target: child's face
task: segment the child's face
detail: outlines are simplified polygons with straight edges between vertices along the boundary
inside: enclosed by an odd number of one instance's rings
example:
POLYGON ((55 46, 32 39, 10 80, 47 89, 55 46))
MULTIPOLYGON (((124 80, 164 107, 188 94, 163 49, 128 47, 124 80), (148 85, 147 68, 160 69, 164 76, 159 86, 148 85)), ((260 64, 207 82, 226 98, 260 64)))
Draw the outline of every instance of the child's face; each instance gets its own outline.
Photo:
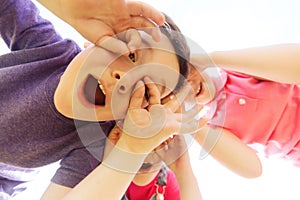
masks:
POLYGON ((199 71, 193 67, 191 67, 190 70, 190 72, 188 77, 188 81, 192 87, 196 95, 197 102, 203 105, 206 104, 211 101, 214 97, 214 89, 211 84, 210 81, 209 77, 204 78, 203 74, 199 73, 199 71))
POLYGON ((142 42, 141 47, 134 52, 135 62, 128 55, 117 55, 99 47, 90 46, 78 55, 69 65, 62 77, 55 93, 55 103, 58 110, 64 115, 71 118, 92 121, 103 121, 116 119, 114 113, 113 109, 121 105, 125 105, 129 100, 122 96, 114 95, 116 90, 125 89, 116 84, 122 80, 124 84, 129 86, 122 92, 131 93, 131 89, 137 81, 148 75, 156 83, 163 97, 167 95, 173 88, 168 87, 170 84, 175 87, 179 79, 180 74, 178 61, 172 45, 165 35, 162 36, 162 40, 158 42, 153 41, 151 37, 141 31, 142 42), (126 74, 128 71, 137 69, 141 69, 132 76, 126 74), (167 82, 171 82, 169 85, 163 85, 167 82), (127 79, 122 78, 126 75, 127 79), (177 74, 174 76, 174 71, 177 74))

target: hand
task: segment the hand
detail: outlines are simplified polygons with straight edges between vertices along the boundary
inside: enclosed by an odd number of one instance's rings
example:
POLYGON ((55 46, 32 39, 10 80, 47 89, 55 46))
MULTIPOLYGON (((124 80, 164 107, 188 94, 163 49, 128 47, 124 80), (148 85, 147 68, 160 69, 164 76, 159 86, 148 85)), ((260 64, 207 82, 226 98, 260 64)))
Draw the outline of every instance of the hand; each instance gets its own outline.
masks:
MULTIPOLYGON (((146 3, 133 1, 117 0, 54 0, 50 1, 44 0, 37 0, 51 11, 78 31, 85 38, 95 44, 103 47, 117 53, 123 53, 129 50, 125 43, 115 38, 113 43, 109 42, 109 46, 101 46, 102 42, 108 37, 112 37, 116 34, 127 30, 133 28, 156 27, 151 33, 154 40, 159 40, 160 36, 160 32, 156 24, 161 25, 164 23, 164 15, 146 3)), ((129 40, 135 40, 135 37, 129 37, 129 40)), ((133 35, 137 36, 139 35, 135 34, 133 35)), ((132 45, 134 45, 133 41, 132 45)))
MULTIPOLYGON (((192 125, 192 120, 197 121, 198 125, 198 130, 206 125, 207 121, 208 121, 203 115, 204 112, 201 112, 204 107, 203 105, 198 103, 198 98, 196 92, 197 88, 199 87, 198 74, 197 74, 192 71, 197 71, 192 68, 190 73, 191 75, 181 88, 176 94, 172 93, 162 99, 162 104, 169 107, 176 107, 179 109, 175 112, 188 113, 194 113, 195 116, 192 118, 190 118, 190 122, 192 125), (195 78, 194 76, 195 73, 195 78)), ((194 132, 189 132, 192 134, 196 133, 197 131, 196 132, 192 131, 194 132)))
POLYGON ((164 141, 174 134, 178 134, 180 131, 187 132, 193 131, 196 127, 189 124, 189 119, 194 117, 192 112, 184 114, 176 111, 178 107, 174 104, 162 105, 160 101, 160 94, 158 89, 154 83, 147 77, 143 80, 146 84, 149 94, 149 105, 145 108, 142 106, 144 101, 145 87, 144 83, 140 81, 137 83, 130 101, 128 112, 125 118, 122 130, 123 133, 116 146, 133 153, 138 153, 147 154, 164 141))
MULTIPOLYGON (((164 147, 162 145, 154 150, 156 153, 168 166, 173 172, 180 170, 187 169, 187 167, 190 167, 190 162, 188 150, 188 145, 186 139, 185 141, 185 136, 181 135, 177 135, 163 143, 164 147)), ((194 140, 193 139, 190 135, 191 140, 190 141, 194 140)))

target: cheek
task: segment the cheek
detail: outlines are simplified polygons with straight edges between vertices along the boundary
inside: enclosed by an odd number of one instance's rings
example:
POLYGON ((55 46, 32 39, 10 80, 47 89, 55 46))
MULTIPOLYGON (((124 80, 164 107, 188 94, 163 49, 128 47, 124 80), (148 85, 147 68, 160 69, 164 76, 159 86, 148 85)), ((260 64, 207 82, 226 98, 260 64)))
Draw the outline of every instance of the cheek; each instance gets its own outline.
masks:
POLYGON ((210 102, 214 97, 212 92, 206 84, 204 84, 204 88, 202 89, 204 89, 203 93, 197 96, 196 98, 198 102, 199 103, 204 105, 210 102))
POLYGON ((196 95, 200 86, 200 81, 195 79, 192 79, 188 80, 188 81, 193 90, 196 95))

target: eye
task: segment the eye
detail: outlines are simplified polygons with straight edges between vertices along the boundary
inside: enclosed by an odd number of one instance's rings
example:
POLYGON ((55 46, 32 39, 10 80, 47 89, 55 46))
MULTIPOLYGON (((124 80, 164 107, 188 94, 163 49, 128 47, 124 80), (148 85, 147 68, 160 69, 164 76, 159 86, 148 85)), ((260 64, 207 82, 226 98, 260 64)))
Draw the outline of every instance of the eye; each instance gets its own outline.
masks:
POLYGON ((134 64, 136 60, 136 56, 135 53, 130 53, 128 56, 130 60, 131 60, 134 64))

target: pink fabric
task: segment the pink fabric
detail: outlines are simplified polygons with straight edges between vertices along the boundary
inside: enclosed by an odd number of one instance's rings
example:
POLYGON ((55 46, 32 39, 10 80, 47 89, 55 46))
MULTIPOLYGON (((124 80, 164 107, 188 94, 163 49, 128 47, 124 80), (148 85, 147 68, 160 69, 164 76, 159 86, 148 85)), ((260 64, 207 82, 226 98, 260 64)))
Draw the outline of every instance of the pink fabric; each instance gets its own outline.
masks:
MULTIPOLYGON (((259 143, 265 145, 265 155, 280 154, 284 157, 294 160, 296 165, 300 166, 300 85, 281 84, 269 81, 261 81, 245 75, 226 71, 227 77, 223 92, 223 98, 218 98, 217 103, 219 108, 225 109, 225 118, 222 120, 212 120, 212 124, 224 127, 232 132, 247 144, 259 143)), ((216 109, 215 119, 220 111, 216 109)))
MULTIPOLYGON (((139 186, 135 184, 132 182, 126 192, 126 195, 129 200, 150 200, 153 195, 156 194, 156 188, 155 184, 157 179, 157 175, 150 183, 144 186, 139 186)), ((167 184, 165 190, 164 199, 167 200, 180 200, 180 193, 178 183, 176 178, 173 172, 169 170, 168 169, 167 180, 167 184)), ((159 191, 160 193, 163 191, 159 191)))

